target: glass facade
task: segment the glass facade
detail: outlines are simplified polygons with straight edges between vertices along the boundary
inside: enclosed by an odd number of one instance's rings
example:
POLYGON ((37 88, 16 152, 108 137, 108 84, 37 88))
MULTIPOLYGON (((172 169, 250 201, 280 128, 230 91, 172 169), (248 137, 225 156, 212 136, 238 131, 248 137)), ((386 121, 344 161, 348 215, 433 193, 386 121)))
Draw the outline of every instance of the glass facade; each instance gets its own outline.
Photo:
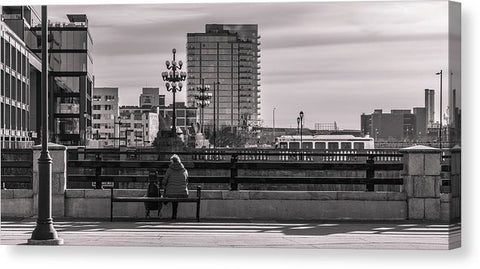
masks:
POLYGON ((26 45, 6 23, 0 21, 0 86, 1 90, 0 95, 0 104, 1 108, 0 119, 0 142, 2 148, 8 147, 13 143, 20 141, 30 141, 34 134, 30 127, 30 95, 31 91, 30 78, 30 70, 31 68, 30 57, 34 57, 28 49, 26 45))
MULTIPOLYGON (((50 90, 54 97, 53 105, 49 108, 51 113, 54 115, 49 126, 54 126, 52 140, 55 142, 67 145, 85 145, 88 140, 92 138, 92 103, 91 99, 93 87, 93 61, 90 52, 93 47, 93 42, 88 29, 88 21, 85 15, 67 15, 69 23, 49 23, 49 67, 50 65, 49 80, 50 90), (64 117, 67 113, 69 117, 64 117)), ((30 44, 32 51, 41 57, 41 25, 36 25, 31 28, 33 33, 37 36, 37 40, 31 40, 30 44)))
POLYGON ((210 85, 210 92, 212 96, 209 106, 204 108, 204 124, 205 128, 213 127, 214 113, 214 107, 216 107, 217 128, 228 126, 234 126, 257 125, 259 120, 259 75, 258 68, 259 60, 258 25, 226 25, 206 24, 206 33, 187 33, 187 70, 188 74, 187 101, 189 106, 195 106, 195 96, 199 94, 196 88, 202 85, 202 79, 206 85, 210 85), (213 94, 215 81, 221 83, 213 94))

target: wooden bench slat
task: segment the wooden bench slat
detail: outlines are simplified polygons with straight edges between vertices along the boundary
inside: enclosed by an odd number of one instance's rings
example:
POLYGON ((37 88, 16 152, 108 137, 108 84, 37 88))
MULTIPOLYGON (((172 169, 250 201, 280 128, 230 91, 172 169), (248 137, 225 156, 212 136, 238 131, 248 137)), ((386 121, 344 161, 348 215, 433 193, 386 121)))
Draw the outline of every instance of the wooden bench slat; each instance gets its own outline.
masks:
MULTIPOLYGON (((199 223, 200 219, 200 213, 201 191, 201 187, 197 185, 197 197, 187 197, 183 198, 167 197, 130 197, 120 196, 114 197, 114 188, 111 188, 110 203, 110 221, 113 221, 113 203, 118 202, 142 202, 146 203, 157 202, 159 203, 164 202, 179 202, 196 203, 196 218, 199 223)), ((172 208, 172 219, 175 217, 174 212, 172 208)))

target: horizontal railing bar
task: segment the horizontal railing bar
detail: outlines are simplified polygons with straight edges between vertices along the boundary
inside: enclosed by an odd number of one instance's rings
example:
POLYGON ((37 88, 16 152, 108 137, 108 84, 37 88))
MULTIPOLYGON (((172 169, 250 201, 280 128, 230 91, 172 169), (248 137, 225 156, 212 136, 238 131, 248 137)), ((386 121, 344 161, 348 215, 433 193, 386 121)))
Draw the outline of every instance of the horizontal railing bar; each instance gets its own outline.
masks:
MULTIPOLYGON (((235 178, 237 183, 274 184, 365 184, 369 183, 387 185, 403 185, 403 178, 375 178, 371 180, 364 178, 352 178, 330 177, 267 177, 262 178, 258 177, 241 176, 235 178)), ((91 175, 69 175, 68 180, 72 182, 93 182, 97 181, 108 182, 148 182, 148 175, 103 175, 99 176, 91 175)), ((230 177, 224 176, 189 176, 189 183, 230 183, 230 177)), ((156 179, 160 181, 162 178, 160 176, 156 179)))
POLYGON ((8 182, 13 183, 11 182, 20 183, 31 183, 32 181, 32 176, 26 175, 2 175, 1 177, 1 181, 4 182, 8 182))
POLYGON ((214 155, 241 155, 264 156, 295 156, 299 155, 306 156, 345 156, 368 157, 403 157, 403 154, 396 152, 370 152, 362 151, 352 152, 355 150, 335 151, 328 152, 315 150, 289 151, 278 150, 276 149, 256 151, 234 151, 230 150, 210 151, 196 151, 174 152, 133 151, 123 151, 108 149, 109 150, 101 149, 88 149, 84 151, 78 151, 79 154, 83 153, 86 154, 119 154, 126 155, 124 154, 143 155, 155 155, 159 156, 164 155, 171 155, 175 154, 180 155, 207 155, 205 156, 214 155))
MULTIPOLYGON (((374 163, 372 164, 355 162, 349 163, 324 162, 320 163, 302 162, 270 162, 240 161, 236 163, 233 163, 221 161, 206 161, 204 162, 185 162, 184 165, 187 169, 229 169, 233 167, 240 169, 260 170, 261 169, 291 169, 314 170, 363 170, 370 169, 388 171, 403 170, 403 163, 374 163)), ((88 160, 71 160, 67 162, 69 167, 86 168, 139 168, 162 169, 168 168, 170 161, 144 161, 130 160, 126 161, 110 160, 106 161, 88 160)))
POLYGON ((9 160, 2 160, 1 163, 1 168, 32 168, 33 164, 33 162, 32 161, 24 160, 19 161, 9 160))

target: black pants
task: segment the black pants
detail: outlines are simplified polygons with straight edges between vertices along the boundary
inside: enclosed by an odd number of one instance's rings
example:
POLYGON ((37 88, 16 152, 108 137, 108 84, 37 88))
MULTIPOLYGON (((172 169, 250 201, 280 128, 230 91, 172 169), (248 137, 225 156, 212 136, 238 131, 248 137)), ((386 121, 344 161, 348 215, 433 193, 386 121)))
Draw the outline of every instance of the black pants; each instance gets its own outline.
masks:
MULTIPOLYGON (((178 202, 171 202, 172 204, 172 219, 176 219, 177 218, 178 202)), ((187 195, 171 195, 167 196, 164 197, 168 198, 186 198, 189 196, 187 195)))

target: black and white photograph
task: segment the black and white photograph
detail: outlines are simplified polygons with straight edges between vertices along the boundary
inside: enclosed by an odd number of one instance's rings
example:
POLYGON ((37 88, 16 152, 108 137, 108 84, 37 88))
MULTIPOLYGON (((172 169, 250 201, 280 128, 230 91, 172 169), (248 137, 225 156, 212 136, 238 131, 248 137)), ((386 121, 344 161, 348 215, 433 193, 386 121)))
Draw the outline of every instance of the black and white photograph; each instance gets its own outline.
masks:
POLYGON ((461 59, 462 41, 461 4, 455 1, 420 1, 244 2, 127 4, 1 5, 0 143, 1 147, 1 245, 51 246, 222 248, 402 250, 449 250, 461 247, 462 207, 462 76, 461 59))

